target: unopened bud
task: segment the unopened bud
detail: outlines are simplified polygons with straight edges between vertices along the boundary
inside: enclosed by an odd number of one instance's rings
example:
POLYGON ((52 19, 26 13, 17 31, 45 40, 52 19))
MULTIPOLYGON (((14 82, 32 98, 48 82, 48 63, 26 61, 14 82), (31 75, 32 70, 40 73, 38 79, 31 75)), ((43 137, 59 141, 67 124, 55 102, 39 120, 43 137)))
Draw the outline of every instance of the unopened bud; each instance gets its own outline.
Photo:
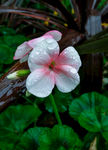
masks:
POLYGON ((20 70, 16 71, 12 73, 7 76, 8 79, 14 79, 12 80, 17 79, 23 77, 29 74, 30 72, 30 70, 20 70))

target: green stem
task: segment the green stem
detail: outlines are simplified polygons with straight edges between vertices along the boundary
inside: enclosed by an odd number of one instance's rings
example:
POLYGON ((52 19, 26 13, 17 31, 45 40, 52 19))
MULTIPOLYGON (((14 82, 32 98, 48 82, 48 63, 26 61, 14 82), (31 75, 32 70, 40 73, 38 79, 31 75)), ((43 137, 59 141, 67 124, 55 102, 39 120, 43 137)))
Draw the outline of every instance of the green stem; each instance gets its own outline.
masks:
POLYGON ((59 125, 62 125, 62 122, 59 115, 56 104, 55 105, 55 101, 54 98, 52 94, 51 95, 50 93, 49 98, 53 107, 54 112, 59 125))

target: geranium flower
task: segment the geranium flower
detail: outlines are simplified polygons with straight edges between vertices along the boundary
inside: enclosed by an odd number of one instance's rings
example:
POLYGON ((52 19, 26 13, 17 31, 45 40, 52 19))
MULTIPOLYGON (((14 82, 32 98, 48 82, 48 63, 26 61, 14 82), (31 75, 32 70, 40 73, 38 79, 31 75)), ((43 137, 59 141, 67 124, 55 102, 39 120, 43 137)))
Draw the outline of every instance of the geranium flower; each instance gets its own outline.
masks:
POLYGON ((14 58, 13 57, 14 60, 21 59, 28 55, 31 50, 38 44, 45 39, 52 38, 53 38, 57 41, 59 41, 60 40, 62 36, 61 32, 60 32, 56 30, 51 30, 53 31, 50 31, 46 33, 42 36, 38 38, 33 39, 27 42, 27 41, 23 43, 19 46, 17 47, 14 58))
POLYGON ((52 91, 54 87, 55 84, 60 91, 65 93, 70 92, 79 84, 80 80, 78 73, 77 73, 81 65, 81 61, 79 56, 76 50, 71 46, 67 47, 64 51, 59 54, 59 46, 57 42, 53 39, 45 39, 45 40, 40 43, 40 44, 36 46, 30 54, 28 60, 28 64, 31 72, 26 81, 26 86, 29 92, 38 97, 46 97, 51 94, 52 91))

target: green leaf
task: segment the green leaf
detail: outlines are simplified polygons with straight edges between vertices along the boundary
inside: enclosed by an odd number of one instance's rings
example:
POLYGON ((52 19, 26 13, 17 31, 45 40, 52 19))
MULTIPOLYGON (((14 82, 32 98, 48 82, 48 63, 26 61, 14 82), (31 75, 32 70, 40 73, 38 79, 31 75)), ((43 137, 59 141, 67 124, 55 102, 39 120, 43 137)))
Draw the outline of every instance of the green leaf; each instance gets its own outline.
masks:
POLYGON ((0 40, 0 64, 11 64, 13 62, 13 58, 16 48, 25 41, 28 39, 24 36, 22 35, 5 35, 1 37, 0 40))
POLYGON ((99 132, 101 129, 101 125, 98 120, 96 114, 97 113, 93 110, 86 110, 88 111, 83 111, 80 116, 78 122, 79 120, 79 122, 81 126, 86 128, 88 131, 95 132, 99 132))
MULTIPOLYGON (((63 112, 67 111, 67 109, 69 105, 73 99, 71 93, 61 93, 59 90, 55 89, 55 94, 53 94, 55 102, 57 106, 59 112, 63 112)), ((50 102, 49 98, 46 98, 45 105, 46 106, 46 110, 50 111, 48 112, 53 112, 53 108, 50 102)))
POLYGON ((47 150, 80 150, 81 148, 82 143, 81 142, 78 136, 73 130, 73 129, 67 126, 61 126, 55 125, 57 126, 54 126, 51 130, 47 131, 40 135, 39 139, 40 143, 40 145, 39 150, 44 150, 42 149, 47 150))
POLYGON ((83 140, 83 145, 82 150, 84 149, 85 150, 89 150, 91 144, 95 138, 96 136, 97 138, 97 134, 95 133, 90 132, 86 134, 83 140))
POLYGON ((14 146, 14 144, 5 142, 6 141, 2 141, 1 143, 0 141, 0 150, 13 150, 14 146))
POLYGON ((102 120, 101 118, 102 122, 101 121, 102 125, 102 129, 101 132, 103 136, 106 140, 108 143, 108 115, 102 114, 102 120))
POLYGON ((78 121, 81 126, 91 132, 99 132, 103 135, 106 140, 108 139, 108 99, 104 96, 95 92, 91 92, 93 93, 88 93, 84 94, 78 98, 73 101, 72 102, 70 106, 69 111, 70 116, 74 118, 74 119, 78 121))
POLYGON ((38 139, 40 135, 43 130, 48 130, 48 128, 42 128, 34 127, 36 128, 31 128, 26 132, 24 134, 21 138, 20 143, 16 146, 15 150, 37 150, 39 146, 39 142, 38 139))
POLYGON ((16 31, 11 28, 6 27, 4 26, 0 26, 0 34, 5 35, 15 35, 16 33, 16 31))
POLYGON ((100 52, 108 52, 108 43, 107 45, 108 41, 108 29, 107 29, 103 31, 93 37, 82 44, 80 46, 76 47, 76 48, 80 55, 81 54, 88 54, 100 52))
POLYGON ((107 0, 101 0, 98 5, 97 8, 99 10, 103 9, 101 8, 105 6, 105 3, 107 3, 107 0))
POLYGON ((11 47, 11 49, 12 51, 16 49, 17 47, 18 46, 27 40, 27 38, 25 36, 21 35, 16 35, 10 36, 12 35, 6 35, 8 36, 3 36, 3 37, 5 44, 6 44, 11 47))
POLYGON ((91 41, 91 42, 83 44, 78 47, 76 47, 76 48, 80 55, 81 54, 88 54, 100 52, 108 52, 108 43, 107 45, 108 41, 108 36, 103 38, 102 38, 98 40, 91 41))
POLYGON ((12 61, 12 55, 11 48, 8 46, 4 44, 0 44, 0 64, 8 64, 12 63, 13 59, 12 61))
POLYGON ((4 141, 10 144, 11 143, 16 143, 14 142, 18 141, 24 130, 25 129, 32 123, 36 121, 41 113, 38 107, 36 105, 35 107, 31 105, 27 105, 23 106, 24 105, 19 105, 17 106, 12 106, 10 107, 0 114, 0 142, 4 141))

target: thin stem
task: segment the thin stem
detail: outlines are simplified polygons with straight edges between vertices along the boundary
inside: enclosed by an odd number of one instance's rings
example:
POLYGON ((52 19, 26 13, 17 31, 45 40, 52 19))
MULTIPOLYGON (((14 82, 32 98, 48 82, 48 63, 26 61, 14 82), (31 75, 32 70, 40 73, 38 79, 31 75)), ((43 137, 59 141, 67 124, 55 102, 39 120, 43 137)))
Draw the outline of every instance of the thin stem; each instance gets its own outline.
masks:
POLYGON ((59 115, 56 104, 55 105, 55 101, 54 98, 52 94, 51 95, 50 93, 49 98, 53 107, 54 112, 59 125, 62 125, 62 122, 59 115))

